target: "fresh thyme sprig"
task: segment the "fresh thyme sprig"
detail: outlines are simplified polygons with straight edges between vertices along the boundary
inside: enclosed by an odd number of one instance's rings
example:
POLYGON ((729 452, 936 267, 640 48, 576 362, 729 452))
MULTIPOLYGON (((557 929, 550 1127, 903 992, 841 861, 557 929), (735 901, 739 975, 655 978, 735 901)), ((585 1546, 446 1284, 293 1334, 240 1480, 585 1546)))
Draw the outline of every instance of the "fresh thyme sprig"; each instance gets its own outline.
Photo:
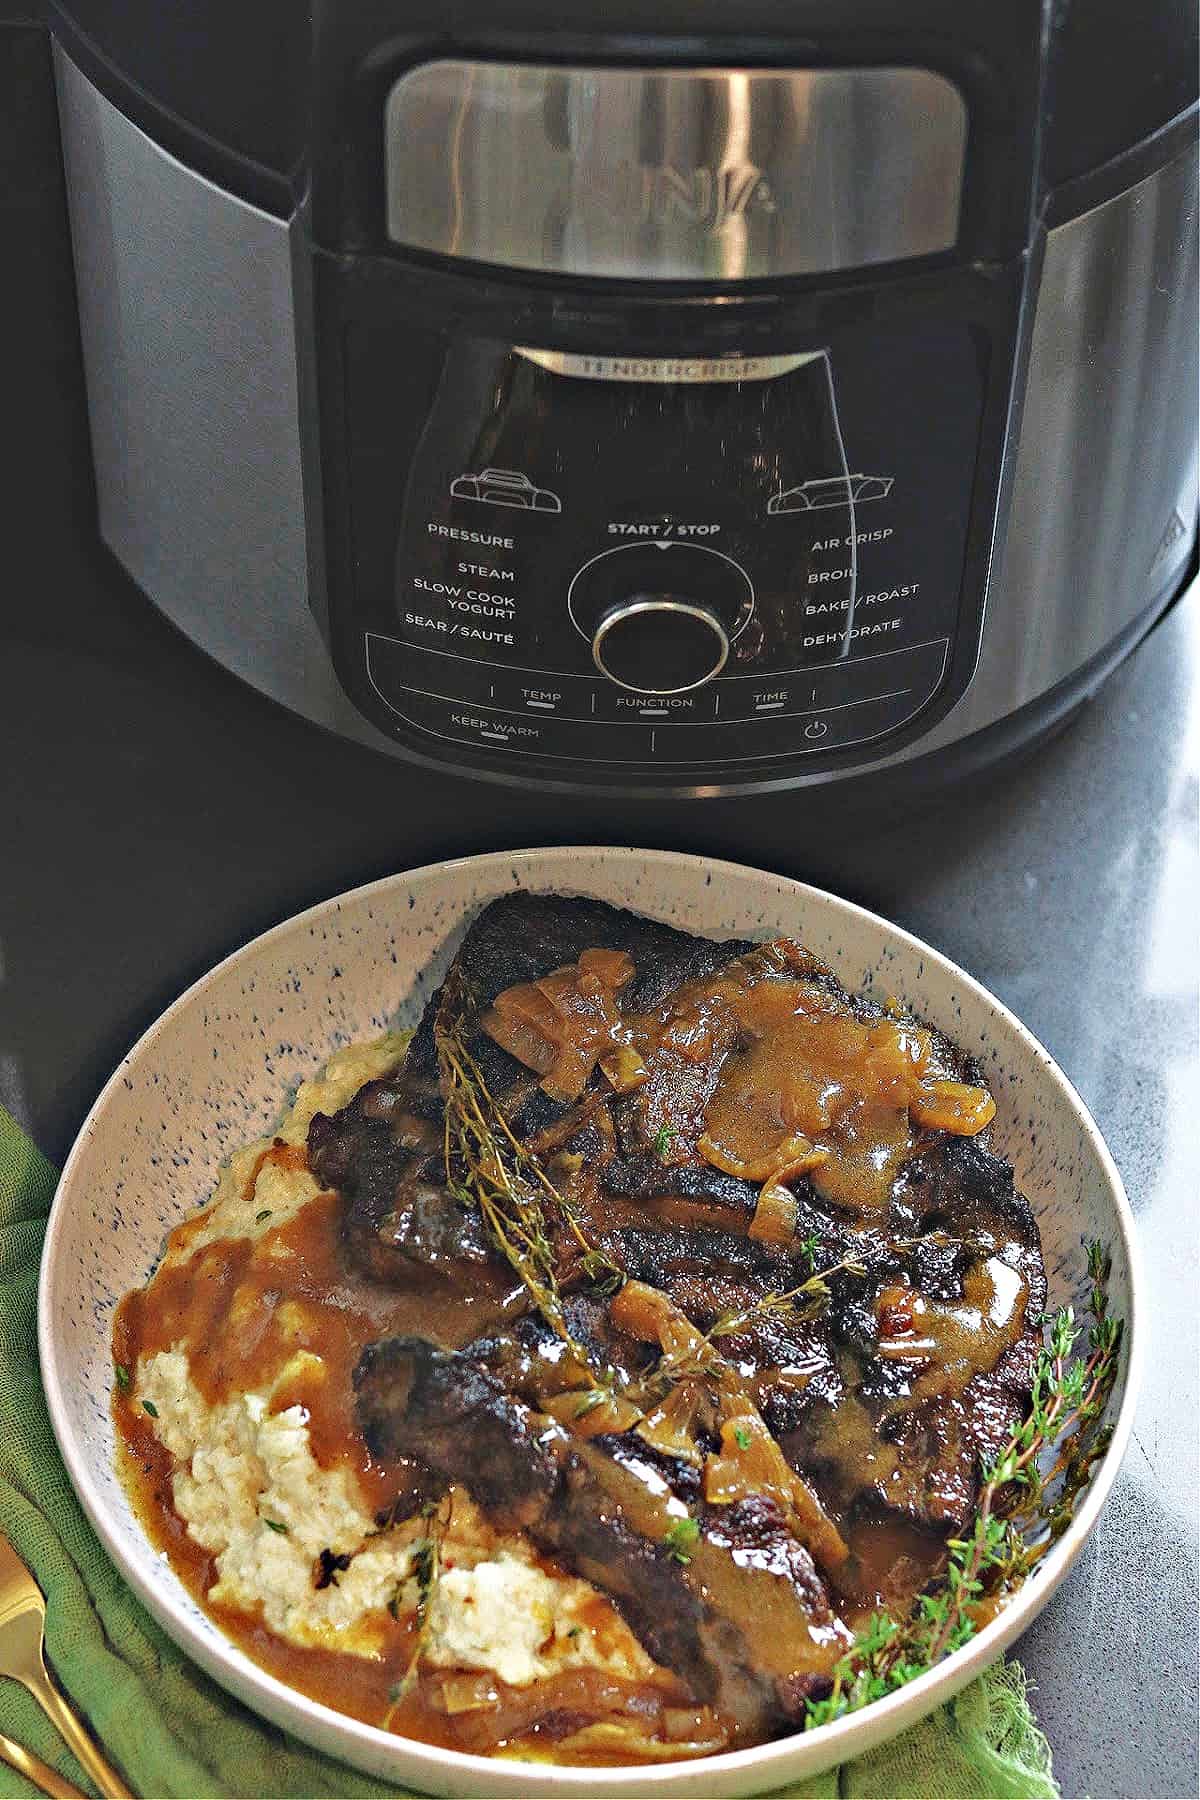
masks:
POLYGON ((623 1279, 622 1272, 586 1237, 566 1196, 555 1186, 539 1159, 515 1136, 503 1108, 490 1092, 479 1066, 456 1034, 439 1025, 436 1038, 444 1098, 444 1158, 448 1187, 463 1204, 477 1205, 495 1243, 524 1282, 543 1317, 561 1337, 571 1343, 558 1286, 555 1255, 550 1236, 548 1209, 566 1224, 579 1246, 583 1271, 596 1286, 611 1288, 623 1279))
POLYGON ((482 1109, 492 1099, 467 1052, 447 1036, 439 1036, 438 1049, 445 1100, 444 1125, 444 1158, 448 1188, 463 1205, 477 1205, 494 1241, 524 1283, 545 1318, 561 1336, 569 1336, 557 1287, 554 1256, 537 1187, 525 1178, 515 1157, 506 1153, 493 1125, 494 1104, 482 1109))
MULTIPOLYGON (((712 1340, 737 1334, 762 1318, 784 1315, 795 1321, 805 1321, 819 1315, 829 1303, 832 1296, 829 1283, 839 1272, 860 1276, 865 1272, 863 1265, 850 1254, 839 1262, 819 1271, 812 1266, 812 1257, 809 1251, 806 1258, 812 1271, 805 1281, 785 1292, 769 1291, 751 1305, 741 1309, 731 1309, 721 1314, 705 1334, 712 1340)), ((800 1248, 807 1252, 809 1240, 800 1248)))
POLYGON ((476 1206, 496 1246, 520 1278, 539 1312, 591 1377, 595 1405, 612 1396, 617 1374, 609 1365, 597 1369, 588 1350, 570 1330, 559 1286, 556 1254, 550 1235, 550 1218, 555 1216, 567 1224, 582 1253, 578 1264, 596 1292, 612 1294, 624 1281, 624 1273, 586 1237, 569 1201, 549 1177, 540 1159, 517 1137, 460 1036, 438 1022, 435 1035, 444 1102, 444 1163, 447 1187, 464 1206, 476 1206))
POLYGON ((989 1605, 1021 1584, 1067 1527, 1093 1467, 1106 1450, 1112 1434, 1103 1417, 1118 1369, 1124 1327, 1109 1312, 1107 1292, 1112 1260, 1098 1242, 1087 1245, 1089 1280, 1087 1354, 1072 1354, 1082 1332, 1069 1306, 1054 1314, 1035 1368, 1030 1409, 986 1472, 971 1528, 963 1537, 948 1540, 945 1573, 935 1589, 920 1596, 907 1620, 876 1613, 834 1671, 832 1692, 826 1698, 806 1703, 806 1730, 841 1717, 901 1687, 965 1644, 976 1632, 989 1605), (1057 1453, 1047 1469, 1041 1462, 1056 1445, 1057 1453))
POLYGON ((649 1409, 678 1384, 691 1378, 719 1377, 731 1367, 718 1347, 721 1339, 739 1334, 762 1319, 775 1316, 802 1322, 817 1316, 831 1300, 830 1280, 839 1273, 862 1275, 864 1267, 849 1256, 838 1263, 812 1274, 804 1281, 786 1292, 770 1291, 749 1306, 723 1311, 706 1331, 699 1332, 690 1343, 664 1353, 648 1372, 626 1390, 626 1396, 649 1409))

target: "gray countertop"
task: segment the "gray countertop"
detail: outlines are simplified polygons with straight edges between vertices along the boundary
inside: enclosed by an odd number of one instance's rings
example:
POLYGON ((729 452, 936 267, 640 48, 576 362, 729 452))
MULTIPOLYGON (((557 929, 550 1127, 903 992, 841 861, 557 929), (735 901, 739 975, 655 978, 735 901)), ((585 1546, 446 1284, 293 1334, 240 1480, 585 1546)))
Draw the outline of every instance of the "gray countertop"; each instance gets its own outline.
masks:
POLYGON ((1108 1508, 1080 1563, 1019 1646, 1066 1795, 1196 1795, 1197 1246, 1197 772, 1200 765, 1200 619, 1195 600, 1178 608, 1069 729, 1027 764, 925 816, 834 838, 811 829, 788 800, 707 804, 657 815, 652 834, 636 808, 582 808, 414 772, 324 736, 252 694, 181 641, 79 530, 40 550, 47 602, 31 604, 5 649, 4 878, 0 885, 0 1096, 52 1159, 61 1159, 97 1087, 129 1043, 176 993, 221 954, 298 907, 378 874, 465 850, 569 840, 659 842, 766 862, 858 899, 938 945, 998 993, 1055 1054, 1098 1119, 1124 1175, 1142 1228, 1152 1338, 1133 1442, 1108 1508))

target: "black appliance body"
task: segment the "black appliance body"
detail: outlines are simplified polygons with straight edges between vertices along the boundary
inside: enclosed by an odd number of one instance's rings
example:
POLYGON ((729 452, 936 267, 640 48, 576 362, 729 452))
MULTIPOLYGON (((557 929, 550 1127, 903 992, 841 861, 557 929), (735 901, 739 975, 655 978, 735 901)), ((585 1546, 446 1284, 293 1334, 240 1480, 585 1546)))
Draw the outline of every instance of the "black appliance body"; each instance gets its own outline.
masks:
POLYGON ((109 0, 55 0, 50 13, 102 536, 144 589, 198 643, 260 689, 318 722, 402 758, 507 782, 613 795, 688 795, 870 783, 896 796, 1046 730, 1145 632, 1185 582, 1196 531, 1196 126, 1192 8, 1161 0, 1152 7, 748 0, 735 19, 709 0, 599 6, 318 0, 313 19, 266 0, 250 20, 228 0, 192 0, 171 12, 109 0))

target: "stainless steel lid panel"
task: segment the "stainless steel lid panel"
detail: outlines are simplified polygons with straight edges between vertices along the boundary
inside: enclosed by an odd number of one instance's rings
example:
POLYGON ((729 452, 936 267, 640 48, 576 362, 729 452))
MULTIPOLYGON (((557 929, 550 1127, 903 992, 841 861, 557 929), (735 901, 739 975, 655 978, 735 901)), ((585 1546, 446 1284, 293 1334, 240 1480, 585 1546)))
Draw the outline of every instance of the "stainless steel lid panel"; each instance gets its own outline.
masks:
POLYGON ((947 77, 922 68, 730 69, 567 67, 443 60, 423 64, 403 74, 387 95, 384 128, 387 232, 393 242, 411 248, 513 268, 583 276, 665 280, 743 280, 844 270, 949 250, 957 236, 968 115, 959 91, 947 77))

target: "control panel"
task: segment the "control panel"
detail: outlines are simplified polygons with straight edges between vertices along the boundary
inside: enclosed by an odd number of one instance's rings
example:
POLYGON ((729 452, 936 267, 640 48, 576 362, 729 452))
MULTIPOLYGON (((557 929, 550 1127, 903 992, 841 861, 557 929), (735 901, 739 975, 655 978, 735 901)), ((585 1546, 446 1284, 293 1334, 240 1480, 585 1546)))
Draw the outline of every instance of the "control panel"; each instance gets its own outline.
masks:
POLYGON ((389 414, 384 351, 363 325, 347 333, 350 484, 355 500, 355 600, 341 637, 362 670, 350 689, 378 726, 394 735, 507 759, 575 765, 587 773, 740 770, 855 751, 865 760, 924 711, 945 684, 959 627, 959 599, 985 375, 980 345, 966 325, 845 333, 840 341, 767 357, 658 359, 576 355, 461 338, 428 358, 419 410, 389 414))

